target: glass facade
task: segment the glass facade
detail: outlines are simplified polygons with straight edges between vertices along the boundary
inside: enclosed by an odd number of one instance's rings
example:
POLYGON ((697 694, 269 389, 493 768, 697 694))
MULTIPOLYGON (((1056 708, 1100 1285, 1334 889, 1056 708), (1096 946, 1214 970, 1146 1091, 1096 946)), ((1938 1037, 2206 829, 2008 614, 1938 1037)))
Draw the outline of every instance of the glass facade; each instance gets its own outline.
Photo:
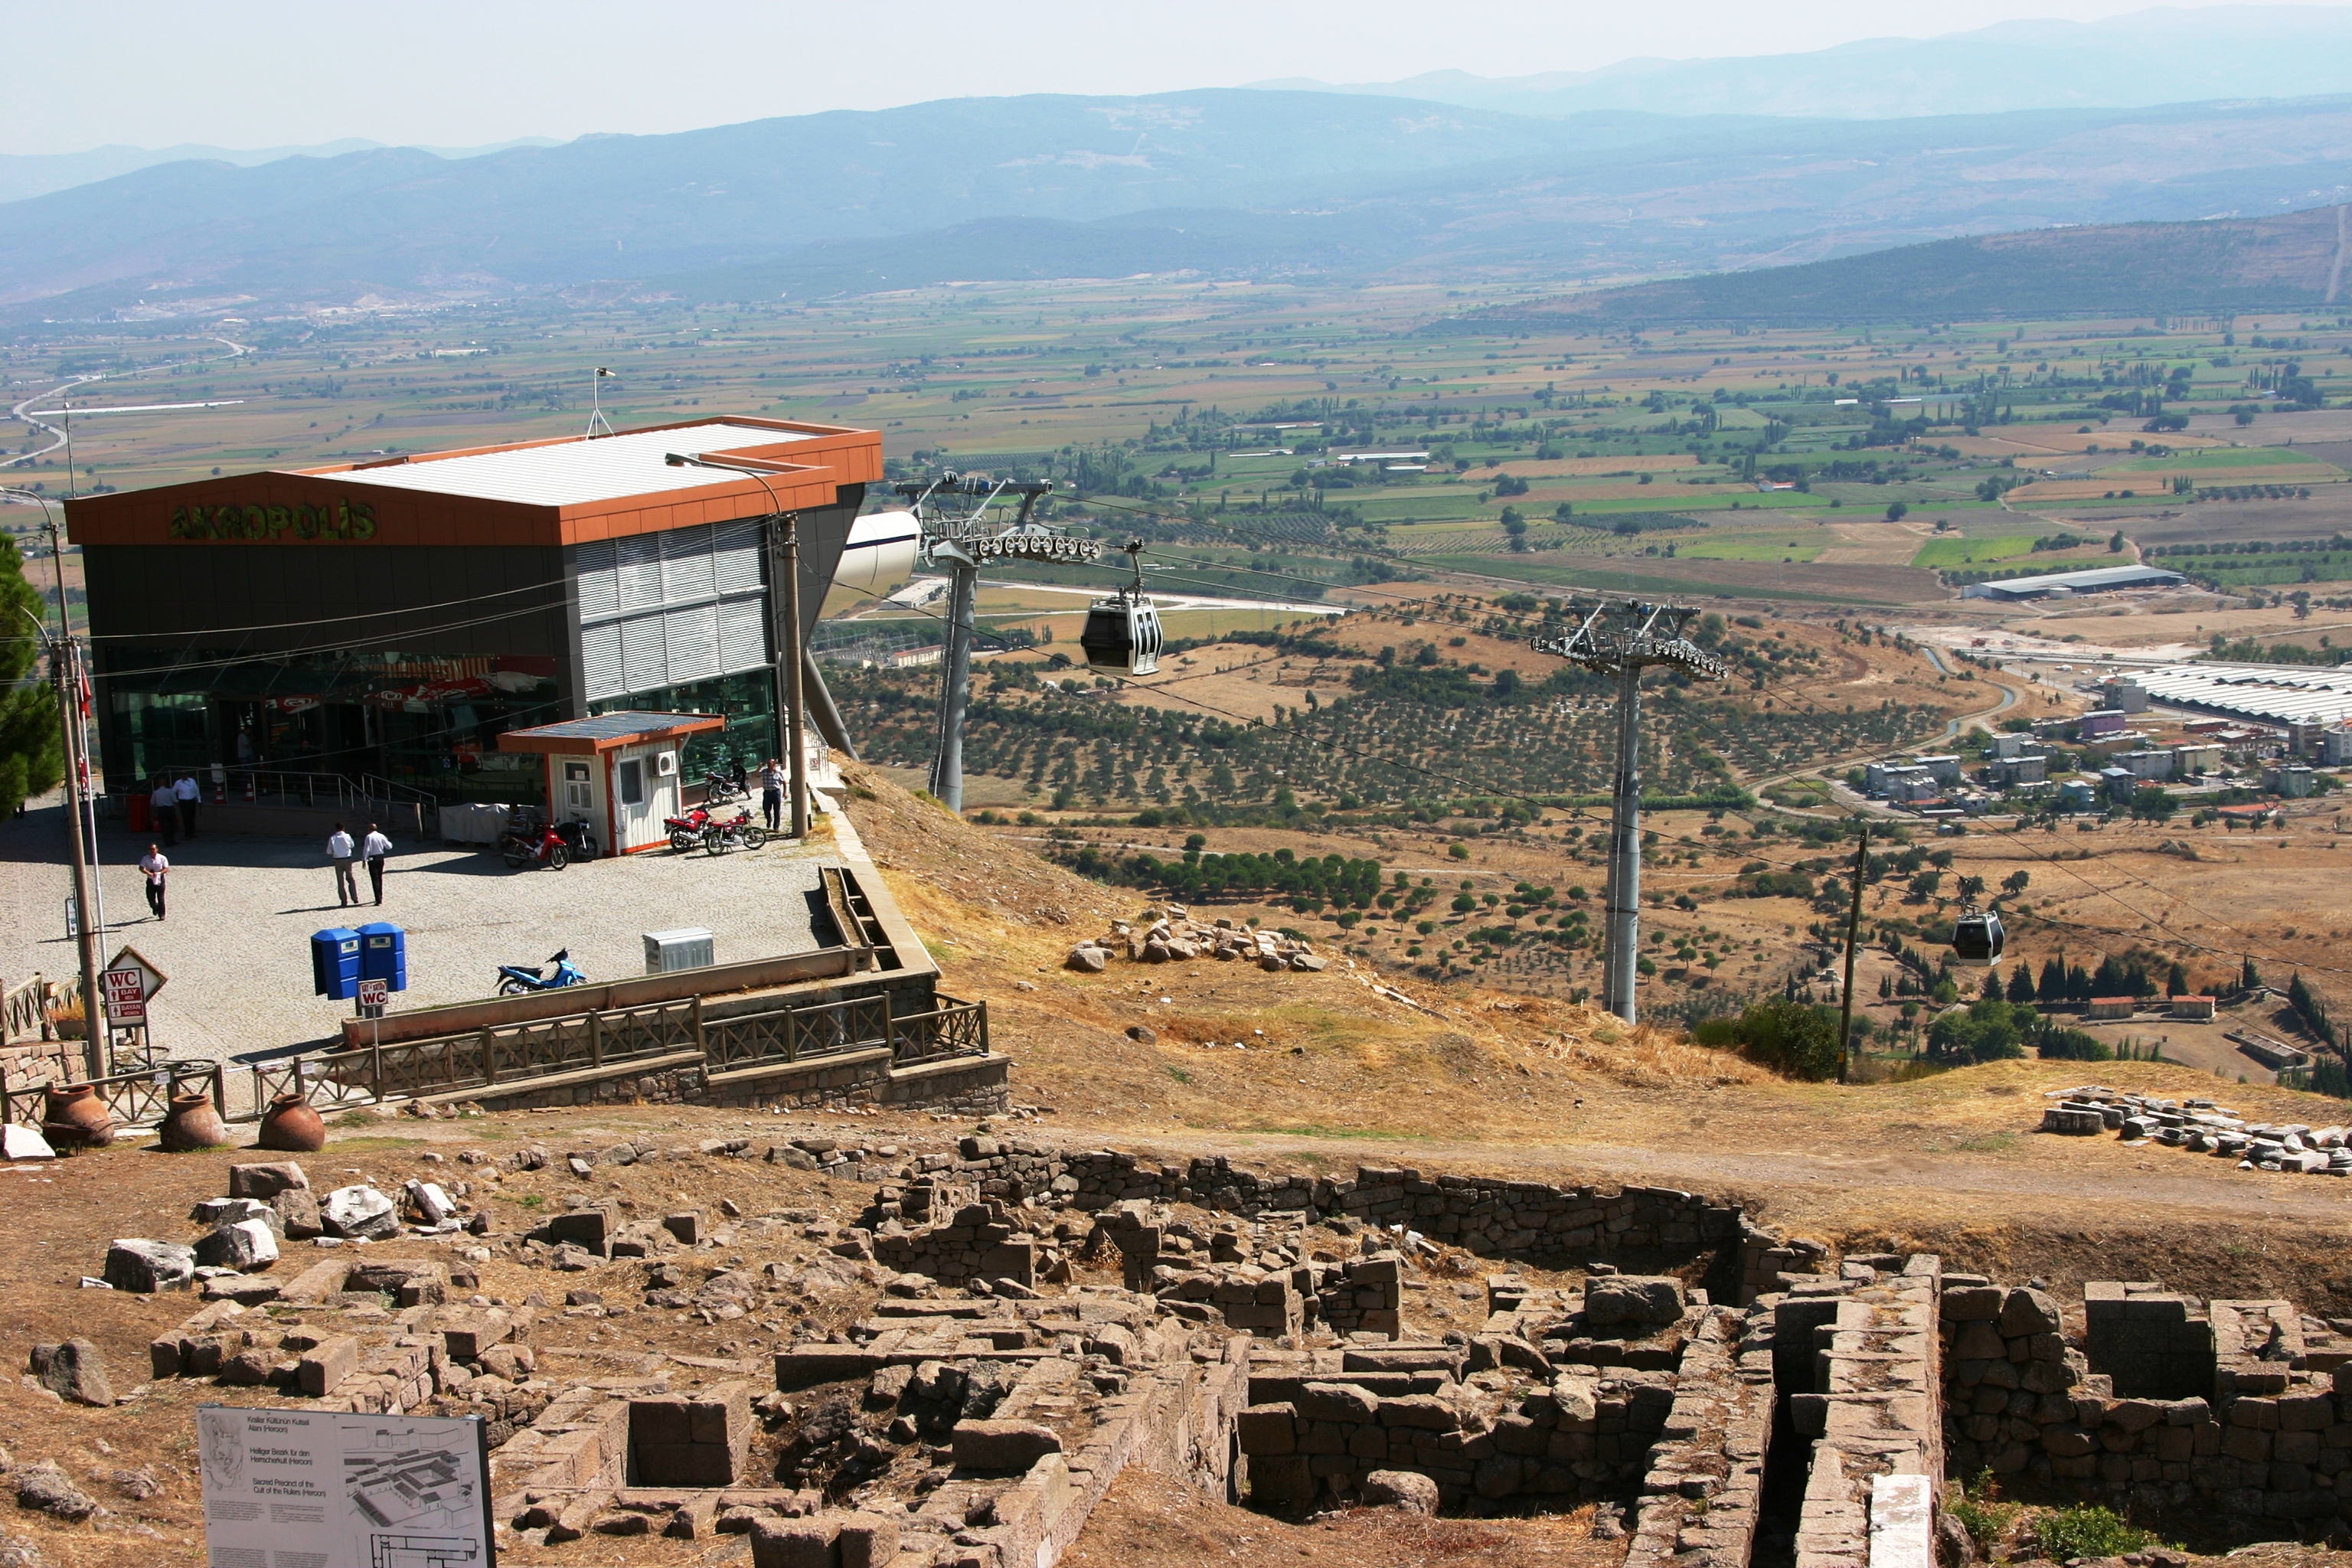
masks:
POLYGON ((261 658, 201 649, 185 651, 170 666, 150 666, 139 652, 116 657, 100 675, 106 721, 115 729, 112 757, 126 758, 140 780, 171 769, 245 768, 299 774, 375 775, 434 795, 439 801, 537 801, 543 793, 543 773, 537 757, 497 751, 500 732, 564 718, 553 659, 533 656, 458 658, 383 650, 261 658))
POLYGON ((629 693, 588 704, 590 716, 629 710, 722 714, 728 721, 726 730, 688 738, 680 763, 687 784, 697 784, 711 770, 731 773, 739 762, 746 773, 755 772, 768 757, 780 755, 773 668, 760 668, 725 676, 629 693))

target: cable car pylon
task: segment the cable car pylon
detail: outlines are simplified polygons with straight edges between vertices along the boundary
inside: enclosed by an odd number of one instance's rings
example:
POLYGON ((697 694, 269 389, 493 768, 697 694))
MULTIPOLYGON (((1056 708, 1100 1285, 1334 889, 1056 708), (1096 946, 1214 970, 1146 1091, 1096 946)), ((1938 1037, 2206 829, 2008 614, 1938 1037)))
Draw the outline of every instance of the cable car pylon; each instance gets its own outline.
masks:
POLYGON ((897 485, 917 518, 920 534, 917 563, 947 570, 951 588, 942 652, 942 681, 929 784, 931 793, 953 812, 961 813, 963 790, 962 743, 968 709, 971 648, 975 619, 977 574, 983 563, 997 561, 1090 563, 1100 559, 1097 542, 1056 532, 1033 521, 1036 502, 1055 489, 1051 481, 1011 481, 949 471, 929 481, 897 485), (1009 522, 995 521, 989 513, 995 502, 1014 498, 1019 507, 1009 522))
POLYGON ((1696 608, 1628 601, 1570 605, 1566 615, 1575 623, 1566 635, 1531 637, 1530 647, 1619 680, 1617 730, 1604 951, 1604 1008, 1629 1025, 1635 1024, 1641 871, 1640 779, 1640 681, 1646 668, 1664 665, 1703 679, 1727 679, 1729 665, 1689 641, 1683 630, 1696 608))

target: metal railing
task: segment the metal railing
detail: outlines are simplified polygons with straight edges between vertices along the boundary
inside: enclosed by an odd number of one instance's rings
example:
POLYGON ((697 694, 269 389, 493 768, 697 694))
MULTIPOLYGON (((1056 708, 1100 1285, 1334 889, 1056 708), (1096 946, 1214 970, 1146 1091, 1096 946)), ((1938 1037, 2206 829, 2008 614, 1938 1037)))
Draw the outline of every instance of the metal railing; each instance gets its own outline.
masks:
POLYGON ((253 1108, 239 1119, 258 1118, 274 1097, 302 1092, 321 1111, 468 1089, 488 1091, 583 1070, 593 1072, 689 1054, 705 1073, 728 1073, 887 1047, 896 1067, 990 1052, 985 1004, 940 996, 930 1012, 894 1016, 887 994, 708 1019, 700 999, 574 1015, 409 1041, 352 1047, 252 1066, 253 1108))
MULTIPOLYGON (((118 1129, 152 1126, 163 1121, 173 1098, 191 1091, 190 1085, 207 1092, 218 1112, 226 1118, 224 1069, 220 1063, 202 1060, 172 1060, 147 1068, 88 1080, 106 1106, 118 1129)), ((37 1125, 43 1120, 47 1091, 55 1084, 47 1082, 5 1091, 7 1121, 37 1125)))
POLYGON ((63 987, 50 984, 37 972, 29 980, 6 989, 0 999, 0 1043, 14 1043, 28 1040, 50 1040, 58 1037, 50 1016, 52 1008, 79 995, 79 977, 63 987))

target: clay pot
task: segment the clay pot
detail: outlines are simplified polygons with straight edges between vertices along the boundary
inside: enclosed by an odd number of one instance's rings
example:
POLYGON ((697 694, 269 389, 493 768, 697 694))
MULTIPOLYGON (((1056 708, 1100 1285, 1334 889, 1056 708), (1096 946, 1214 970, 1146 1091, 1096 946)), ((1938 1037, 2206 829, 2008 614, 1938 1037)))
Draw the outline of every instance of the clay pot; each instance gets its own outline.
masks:
POLYGON ((217 1147, 229 1141, 229 1133, 207 1093, 197 1092, 172 1097, 170 1111, 158 1129, 160 1145, 165 1152, 185 1152, 217 1147))
POLYGON ((290 1093, 275 1098, 260 1124, 257 1146, 263 1149, 293 1152, 315 1152, 322 1149, 327 1136, 323 1121, 303 1094, 290 1093))
POLYGON ((53 1146, 97 1148, 106 1146, 113 1141, 115 1125, 106 1105, 91 1085, 82 1084, 48 1087, 42 1131, 53 1146))

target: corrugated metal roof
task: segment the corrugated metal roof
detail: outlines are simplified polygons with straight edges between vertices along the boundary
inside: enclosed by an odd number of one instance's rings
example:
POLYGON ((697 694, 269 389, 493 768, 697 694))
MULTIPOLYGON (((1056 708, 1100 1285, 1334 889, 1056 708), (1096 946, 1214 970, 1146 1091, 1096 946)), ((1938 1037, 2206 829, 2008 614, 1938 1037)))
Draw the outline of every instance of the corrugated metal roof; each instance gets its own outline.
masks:
POLYGON ((2181 574, 2142 565, 2125 565, 1988 582, 1984 586, 2006 594, 2046 592, 2060 588, 2073 589, 2107 587, 2132 583, 2173 584, 2186 581, 2181 574))
POLYGON ((509 731, 499 736, 500 749, 520 751, 553 749, 562 742, 586 742, 601 749, 645 739, 657 739, 723 727, 724 716, 668 711, 625 710, 509 731))
POLYGON ((812 440, 808 433, 716 420, 703 426, 638 431, 516 449, 436 458, 354 470, 334 476, 337 481, 541 506, 578 505, 662 492, 707 489, 731 481, 730 476, 706 469, 665 465, 666 453, 701 454, 812 440))
POLYGON ((2278 723, 2295 721, 2341 721, 2352 715, 2352 667, 2302 667, 2261 664, 2199 662, 2136 672, 2133 678, 2157 702, 2199 708, 2278 723))

